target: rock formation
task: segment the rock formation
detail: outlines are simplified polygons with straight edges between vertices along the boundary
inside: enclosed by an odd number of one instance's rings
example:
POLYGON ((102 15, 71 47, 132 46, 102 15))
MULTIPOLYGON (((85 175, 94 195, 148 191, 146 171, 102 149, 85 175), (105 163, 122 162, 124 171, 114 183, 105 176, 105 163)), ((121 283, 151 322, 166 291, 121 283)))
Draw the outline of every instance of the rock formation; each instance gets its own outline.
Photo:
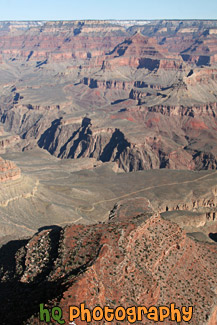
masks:
POLYGON ((216 135, 216 106, 217 90, 216 47, 217 27, 215 22, 166 21, 144 22, 134 25, 135 22, 87 21, 66 22, 0 23, 1 34, 0 39, 2 61, 1 65, 2 77, 2 95, 0 99, 1 122, 8 133, 7 137, 1 136, 0 149, 2 153, 11 150, 30 150, 38 146, 47 150, 56 157, 74 159, 86 157, 93 157, 103 162, 115 161, 122 170, 129 171, 154 168, 187 169, 216 169, 217 153, 215 149, 216 135), (91 125, 81 125, 85 116, 91 120, 91 125), (18 79, 14 73, 15 69, 20 69, 21 74, 18 79), (32 76, 30 81, 25 74, 26 68, 32 76))
POLYGON ((21 175, 20 169, 12 162, 7 160, 5 160, 0 157, 0 181, 1 183, 4 182, 19 179, 21 175))
MULTIPOLYGON (((74 226, 44 230, 37 234, 30 240, 5 245, 0 251, 1 260, 0 265, 2 316, 2 323, 10 323, 13 318, 12 314, 8 312, 12 304, 16 315, 16 322, 37 324, 39 320, 39 304, 44 303, 47 308, 57 305, 63 309, 63 319, 68 320, 69 314, 69 306, 77 306, 84 302, 91 310, 97 305, 102 307, 107 306, 114 308, 121 305, 126 308, 134 305, 139 306, 164 305, 169 306, 172 301, 177 307, 186 306, 194 306, 191 324, 215 324, 216 306, 216 245, 196 242, 189 238, 176 224, 163 220, 157 214, 150 217, 140 216, 128 219, 114 220, 107 224, 96 225, 88 227, 82 226, 74 226), (19 295, 19 306, 14 302, 19 295), (29 304, 30 296, 34 303, 29 304), (14 258, 14 263, 9 262, 14 258), (2 303, 7 300, 7 304, 2 303)), ((151 324, 144 315, 141 324, 151 324)), ((76 324, 82 324, 81 320, 76 318, 76 324)), ((167 324, 173 324, 168 318, 167 324)))

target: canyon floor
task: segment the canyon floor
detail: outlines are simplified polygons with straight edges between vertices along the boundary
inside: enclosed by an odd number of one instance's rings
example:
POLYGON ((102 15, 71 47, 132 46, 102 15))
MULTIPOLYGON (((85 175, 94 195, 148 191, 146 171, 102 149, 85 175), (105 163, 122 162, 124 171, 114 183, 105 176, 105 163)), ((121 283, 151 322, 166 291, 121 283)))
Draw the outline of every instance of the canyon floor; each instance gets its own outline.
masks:
POLYGON ((180 220, 181 224, 190 232, 200 232, 207 227, 206 241, 212 241, 209 237, 209 230, 216 228, 217 172, 213 171, 155 170, 140 171, 129 173, 117 171, 114 163, 99 163, 93 158, 82 158, 78 161, 66 159, 62 160, 51 156, 43 150, 39 149, 22 153, 2 154, 3 158, 11 160, 19 166, 22 172, 20 178, 2 183, 0 208, 1 212, 1 233, 7 241, 9 236, 14 239, 23 236, 34 234, 39 228, 52 225, 63 226, 67 224, 94 224, 100 222, 107 222, 114 212, 126 217, 138 215, 146 211, 148 200, 149 213, 161 213, 166 219, 170 216, 173 221, 180 220))

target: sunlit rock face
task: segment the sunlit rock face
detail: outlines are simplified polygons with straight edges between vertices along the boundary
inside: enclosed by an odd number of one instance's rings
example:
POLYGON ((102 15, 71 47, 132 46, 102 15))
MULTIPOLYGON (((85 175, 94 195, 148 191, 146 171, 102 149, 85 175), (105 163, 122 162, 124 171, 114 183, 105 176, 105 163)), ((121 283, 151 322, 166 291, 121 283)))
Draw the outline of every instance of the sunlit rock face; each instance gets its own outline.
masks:
POLYGON ((13 180, 19 179, 21 175, 21 171, 20 170, 13 162, 6 160, 5 160, 0 157, 0 182, 2 183, 13 180))

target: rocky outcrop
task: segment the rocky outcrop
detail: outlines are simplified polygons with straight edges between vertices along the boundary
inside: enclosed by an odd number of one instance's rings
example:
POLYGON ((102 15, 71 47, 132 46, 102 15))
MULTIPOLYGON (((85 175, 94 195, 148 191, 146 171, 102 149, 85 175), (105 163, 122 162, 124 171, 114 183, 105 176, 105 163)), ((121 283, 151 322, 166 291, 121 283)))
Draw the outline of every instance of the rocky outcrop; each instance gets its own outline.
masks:
POLYGON ((107 89, 128 90, 133 86, 133 82, 122 81, 114 80, 99 80, 85 77, 81 82, 91 88, 107 89))
POLYGON ((212 67, 206 68, 204 67, 203 69, 199 70, 195 69, 193 70, 191 69, 188 74, 186 78, 184 78, 184 82, 188 85, 195 86, 197 83, 205 85, 209 85, 210 82, 217 81, 217 69, 211 68, 212 67))
POLYGON ((76 124, 72 125, 62 124, 61 120, 57 120, 53 122, 50 128, 46 130, 44 134, 43 133, 38 141, 38 145, 56 156, 60 158, 80 158, 84 157, 95 158, 104 162, 118 160, 126 148, 130 145, 125 138, 123 133, 118 129, 96 129, 92 128, 90 119, 84 118, 80 127, 76 124))
MULTIPOLYGON (((215 120, 216 102, 205 105, 184 106, 180 105, 173 106, 171 105, 157 105, 149 107, 143 105, 121 110, 116 114, 110 116, 111 120, 126 120, 133 124, 140 126, 144 124, 147 132, 143 139, 137 140, 129 136, 127 131, 124 127, 118 128, 113 127, 101 128, 92 124, 91 119, 87 118, 62 117, 58 118, 59 108, 52 111, 43 110, 43 115, 40 110, 25 107, 15 108, 4 113, 2 117, 6 130, 18 133, 23 140, 18 149, 29 150, 37 145, 59 158, 66 158, 75 159, 89 157, 105 162, 113 161, 117 163, 118 167, 127 172, 139 170, 156 169, 162 168, 199 170, 204 169, 215 169, 217 157, 214 149, 202 148, 198 145, 191 148, 192 141, 198 142, 198 133, 204 132, 206 137, 213 137, 215 133, 211 133, 216 127, 215 120), (164 126, 170 123, 171 131, 164 126), (157 134, 160 132, 163 136, 163 138, 157 134), (180 144, 176 144, 177 139, 179 139, 180 144), (150 135, 156 131, 156 135, 150 135), (56 114, 57 119, 53 119, 56 114), (170 142, 172 138, 174 142, 170 142)), ((19 137, 15 136, 2 139, 2 148, 3 152, 12 146, 20 142, 19 137)), ((145 90, 150 91, 153 89, 144 87, 145 90)), ((137 93, 132 92, 132 96, 137 93)))
MULTIPOLYGON (((3 323, 9 323, 13 318, 12 314, 8 312, 12 303, 16 317, 16 321, 20 323, 27 322, 38 324, 39 303, 45 303, 47 308, 53 306, 54 302, 63 309, 63 319, 68 319, 68 306, 73 306, 85 302, 87 307, 92 308, 97 305, 102 307, 106 305, 111 308, 115 308, 120 305, 126 308, 135 304, 144 306, 157 305, 168 305, 173 301, 177 307, 186 306, 195 306, 191 323, 197 325, 209 324, 208 319, 214 319, 213 309, 216 297, 215 291, 216 287, 216 245, 195 242, 191 239, 175 224, 162 219, 157 215, 146 217, 141 215, 131 219, 122 219, 92 226, 81 226, 81 225, 43 230, 27 241, 11 242, 0 249, 0 282, 3 323), (29 305, 29 298, 34 299, 34 304, 29 305), (19 296, 19 307, 16 302, 19 296), (2 303, 7 300, 7 304, 2 303)), ((141 324, 149 324, 150 320, 144 316, 141 324)), ((79 317, 75 324, 81 324, 79 317)), ((167 324, 173 324, 169 320, 167 324)))
POLYGON ((20 142, 20 137, 15 135, 13 136, 3 136, 0 140, 0 153, 4 153, 6 149, 13 147, 15 145, 20 142))
POLYGON ((156 96, 159 98, 161 97, 162 99, 167 97, 167 96, 159 91, 155 93, 150 92, 150 89, 152 89, 156 90, 161 87, 157 86, 148 87, 144 87, 141 89, 131 89, 130 94, 129 92, 129 97, 130 99, 137 100, 138 105, 140 105, 145 104, 148 97, 151 96, 156 96))
POLYGON ((174 55, 169 54, 166 48, 160 46, 157 42, 155 38, 150 38, 146 37, 139 32, 137 32, 130 38, 126 39, 121 43, 116 46, 111 52, 107 53, 106 61, 105 65, 109 65, 112 69, 118 66, 128 66, 132 68, 142 69, 143 68, 152 71, 160 69, 179 69, 181 66, 183 61, 181 57, 174 55))
MULTIPOLYGON (((146 109, 151 112, 154 112, 159 113, 163 115, 170 116, 181 116, 179 117, 188 116, 195 117, 204 116, 208 116, 215 117, 216 113, 217 103, 210 103, 206 105, 192 105, 188 107, 186 106, 180 105, 174 106, 170 105, 164 106, 166 105, 158 105, 150 107, 144 108, 144 110, 146 109)), ((142 97, 141 93, 135 94, 135 92, 131 92, 133 93, 130 96, 131 98, 136 99, 141 99, 142 97)))
POLYGON ((179 168, 186 168, 186 166, 191 169, 195 165, 191 162, 192 158, 189 154, 179 153, 175 155, 171 153, 162 151, 158 142, 150 139, 140 144, 133 143, 129 141, 121 130, 109 128, 108 129, 94 128, 91 124, 91 120, 87 118, 84 118, 81 125, 77 124, 73 124, 73 125, 65 123, 61 120, 57 120, 52 123, 51 127, 46 130, 40 137, 38 141, 39 148, 40 147, 47 150, 52 154, 60 158, 66 158, 77 159, 86 157, 95 158, 103 162, 113 161, 117 163, 119 168, 120 168, 127 172, 142 170, 164 168, 169 168, 176 169, 179 165, 179 168), (177 155, 179 155, 178 164, 177 163, 177 155))
POLYGON ((181 55, 184 61, 187 61, 196 64, 196 66, 204 66, 202 65, 208 66, 208 65, 216 63, 216 57, 217 53, 216 46, 216 38, 209 34, 205 34, 200 37, 187 49, 181 53, 181 55))
POLYGON ((3 182, 15 180, 20 178, 21 174, 20 170, 13 162, 6 160, 5 160, 0 157, 0 182, 3 182))
MULTIPOLYGON (((130 140, 123 131, 117 128, 104 128, 94 127, 89 118, 64 120, 63 118, 52 121, 50 127, 47 126, 49 120, 44 124, 37 123, 31 128, 23 134, 23 138, 27 141, 35 138, 39 147, 46 150, 56 157, 64 159, 94 158, 103 162, 116 162, 119 168, 127 172, 141 170, 165 168, 172 169, 188 169, 192 170, 211 169, 215 169, 217 159, 213 153, 204 153, 200 151, 191 150, 188 146, 182 147, 175 150, 167 144, 167 141, 159 138, 151 137, 147 137, 139 143, 130 140)), ((184 112, 185 108, 174 108, 174 112, 170 111, 170 107, 165 108, 161 106, 159 113, 170 116, 192 116, 192 109, 188 109, 184 112)), ((187 131, 189 130, 207 130, 208 128, 202 121, 189 120, 181 127, 187 131)), ((146 120, 145 124, 149 128, 159 124, 159 118, 155 117, 154 118, 146 120)), ((133 113, 138 114, 142 114, 141 110, 136 109, 127 117, 128 111, 121 113, 130 121, 134 121, 134 117, 130 117, 133 113)), ((147 112, 152 110, 157 111, 155 106, 154 108, 147 108, 147 112)), ((141 116, 137 117, 141 120, 141 116)))
POLYGON ((217 157, 216 157, 210 152, 199 152, 201 151, 194 153, 193 157, 195 164, 197 170, 204 170, 202 169, 208 170, 213 169, 217 169, 217 157))
POLYGON ((161 86, 156 84, 154 85, 155 84, 150 84, 143 81, 135 81, 134 83, 134 87, 139 88, 146 88, 158 90, 161 90, 162 88, 161 86))

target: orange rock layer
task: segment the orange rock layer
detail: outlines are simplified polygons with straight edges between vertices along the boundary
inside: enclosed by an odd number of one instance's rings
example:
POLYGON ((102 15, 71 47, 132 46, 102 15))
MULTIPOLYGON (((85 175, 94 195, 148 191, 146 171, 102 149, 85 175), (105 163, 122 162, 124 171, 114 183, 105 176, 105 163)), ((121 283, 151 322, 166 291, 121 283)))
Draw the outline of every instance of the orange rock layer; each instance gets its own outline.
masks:
POLYGON ((19 179, 21 175, 21 171, 20 170, 13 162, 6 160, 5 160, 0 157, 0 182, 4 182, 19 179))
MULTIPOLYGON (((193 306, 193 317, 190 324, 196 325, 215 324, 216 316, 214 306, 216 306, 216 278, 217 274, 216 261, 217 246, 212 244, 196 242, 189 238, 176 224, 161 219, 160 216, 154 215, 150 217, 142 215, 112 220, 108 223, 91 226, 73 225, 63 229, 57 228, 42 231, 27 242, 21 243, 15 254, 16 268, 8 270, 3 255, 0 261, 4 265, 0 270, 1 299, 7 301, 7 304, 2 304, 3 324, 9 324, 13 316, 6 311, 12 304, 16 315, 16 321, 21 324, 24 320, 32 324, 38 324, 39 318, 39 303, 45 303, 46 309, 58 304, 62 309, 64 321, 69 322, 69 306, 78 306, 83 303, 92 310, 96 305, 114 308, 118 306, 128 307, 133 306, 169 305, 174 302, 177 307, 186 306, 193 306), (15 302, 18 296, 20 302, 19 307, 15 302), (34 303, 29 304, 30 297, 34 303), (14 283, 10 290, 10 283, 14 283)), ((150 320, 144 316, 140 324, 150 324, 150 320)), ((88 323, 82 322, 79 318, 74 321, 79 325, 88 323)), ((169 325, 175 323, 168 319, 165 323, 169 325)), ((91 324, 99 324, 93 320, 91 324)), ((127 319, 123 324, 128 324, 127 319)), ((2 253, 0 249, 0 257, 2 253)))

